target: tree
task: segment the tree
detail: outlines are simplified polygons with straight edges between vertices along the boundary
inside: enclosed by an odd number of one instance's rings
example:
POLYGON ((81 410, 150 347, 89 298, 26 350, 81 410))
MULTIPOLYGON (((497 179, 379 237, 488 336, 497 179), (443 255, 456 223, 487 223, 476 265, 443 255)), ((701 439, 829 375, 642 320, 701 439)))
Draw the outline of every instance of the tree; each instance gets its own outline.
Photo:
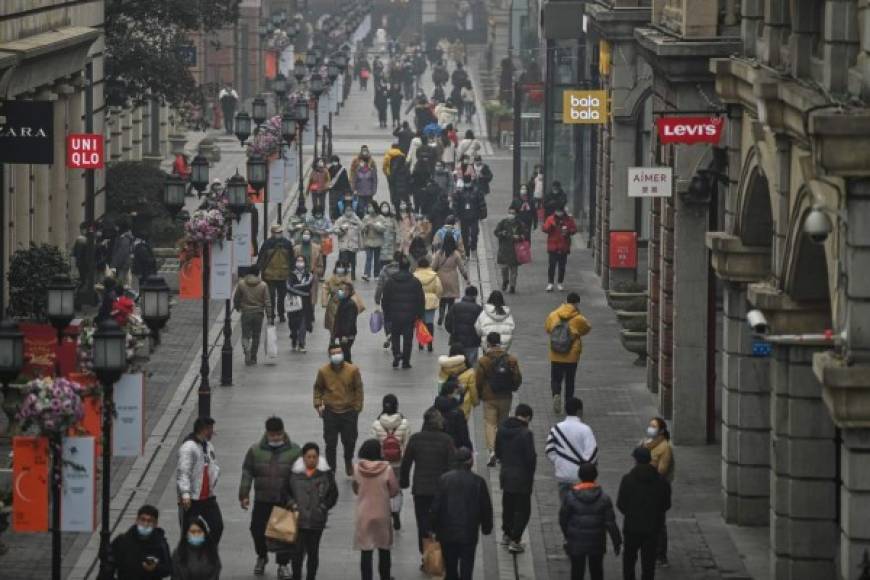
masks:
POLYGON ((8 276, 10 300, 8 313, 11 317, 44 321, 47 316, 47 289, 54 275, 69 275, 69 263, 64 253, 56 246, 41 244, 17 250, 12 254, 8 276))
POLYGON ((117 224, 123 221, 129 221, 135 234, 146 239, 156 246, 174 247, 183 234, 180 224, 175 222, 162 201, 162 193, 166 175, 162 170, 147 165, 141 162, 128 161, 114 163, 109 166, 106 175, 106 214, 104 220, 111 224, 117 224))

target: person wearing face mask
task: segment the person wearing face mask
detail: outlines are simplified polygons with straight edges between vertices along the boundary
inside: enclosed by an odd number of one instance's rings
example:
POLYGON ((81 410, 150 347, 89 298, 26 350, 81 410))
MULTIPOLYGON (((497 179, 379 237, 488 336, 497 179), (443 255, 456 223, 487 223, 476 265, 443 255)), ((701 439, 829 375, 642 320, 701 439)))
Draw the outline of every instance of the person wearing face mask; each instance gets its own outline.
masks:
POLYGON ((296 257, 295 267, 287 281, 287 290, 289 295, 297 297, 301 302, 301 309, 288 313, 288 323, 293 351, 306 352, 306 333, 313 330, 314 315, 313 308, 316 295, 316 276, 309 270, 306 258, 301 254, 296 257))
POLYGON ((566 213, 564 207, 560 207, 544 222, 543 231, 547 234, 548 268, 548 283, 546 287, 546 292, 551 292, 553 288, 553 283, 558 270, 557 287, 559 291, 565 290, 563 286, 568 256, 571 250, 572 236, 578 232, 574 217, 566 213))
MULTIPOLYGON (((674 461, 670 435, 666 421, 660 417, 655 417, 650 420, 646 430, 646 437, 641 441, 640 445, 648 449, 651 455, 650 465, 655 468, 666 481, 672 484, 674 476, 674 461)), ((657 545, 657 562, 660 567, 669 567, 667 554, 668 550, 668 537, 666 521, 663 517, 662 526, 657 545)))
MULTIPOLYGON (((285 430, 283 421, 279 417, 271 416, 265 422, 265 432, 258 442, 251 446, 244 457, 238 495, 241 508, 246 511, 251 507, 250 493, 253 485, 254 491, 254 499, 251 517, 250 530, 257 558, 254 570, 254 575, 263 575, 268 559, 265 531, 273 507, 285 508, 291 502, 290 481, 293 465, 301 454, 300 447, 291 441, 285 430)), ((292 553, 290 549, 276 553, 279 580, 289 580, 291 576, 288 566, 292 553)))
POLYGON ((382 202, 379 207, 379 212, 382 218, 384 226, 383 239, 378 261, 375 267, 375 271, 379 277, 384 266, 392 261, 399 244, 398 233, 398 224, 396 219, 388 202, 382 202))
POLYGON ((368 146, 361 146, 359 155, 353 159, 350 170, 351 186, 353 191, 358 198, 359 203, 359 207, 361 211, 371 205, 373 199, 377 192, 378 178, 378 172, 376 164, 372 158, 368 146))
POLYGON ((487 218, 487 206, 484 196, 468 174, 463 179, 463 187, 458 193, 456 206, 460 224, 462 237, 469 256, 476 253, 480 222, 487 218))
POLYGON ((545 210, 545 215, 550 216, 558 210, 567 206, 568 201, 566 192, 563 189, 560 181, 557 180, 552 183, 552 189, 543 197, 543 206, 545 210))
POLYGON ((517 217, 517 206, 513 203, 508 211, 508 216, 499 222, 495 229, 494 234, 498 241, 497 263, 501 266, 502 286, 502 291, 508 290, 513 295, 516 291, 519 262, 516 250, 516 243, 529 239, 529 234, 524 225, 517 217))
POLYGON ((341 216, 336 220, 333 228, 337 236, 339 255, 339 259, 350 266, 351 280, 356 280, 356 262, 357 252, 362 248, 362 235, 363 223, 354 211, 352 205, 347 205, 344 210, 341 216))
POLYGON ((337 290, 334 302, 336 307, 327 310, 327 320, 332 324, 326 329, 330 331, 330 344, 340 344, 345 361, 352 362, 351 350, 357 333, 357 318, 360 312, 357 301, 354 297, 355 292, 352 284, 348 283, 337 290))
POLYGON ((214 535, 207 521, 201 517, 197 517, 183 528, 184 533, 172 555, 172 580, 219 580, 222 567, 214 535))
POLYGON ((445 162, 439 159, 434 166, 433 179, 441 191, 443 193, 449 195, 453 193, 455 185, 455 180, 450 171, 445 165, 445 162))
POLYGON ((410 360, 413 343, 414 328, 417 320, 423 319, 425 310, 425 296, 421 282, 410 273, 410 262, 407 256, 401 255, 398 264, 398 271, 392 275, 386 280, 381 298, 381 304, 383 308, 385 320, 389 322, 393 359, 393 368, 398 368, 400 361, 403 369, 411 369, 410 360))
POLYGON ((320 447, 315 442, 308 442, 302 448, 302 455, 294 464, 290 481, 291 493, 293 498, 294 510, 298 512, 297 525, 299 529, 293 561, 293 579, 303 580, 302 570, 303 564, 307 558, 307 569, 306 580, 315 580, 319 564, 319 551, 320 541, 328 520, 328 513, 336 504, 339 496, 334 475, 326 461, 320 454, 320 447))
POLYGON ((446 127, 442 133, 440 139, 441 151, 441 155, 439 159, 443 162, 447 170, 451 172, 454 170, 457 158, 456 155, 456 133, 451 124, 446 127))
POLYGON ((268 284, 259 278, 259 269, 256 265, 250 267, 243 279, 238 282, 233 298, 234 309, 241 312, 242 339, 241 343, 245 357, 245 365, 256 365, 262 325, 265 316, 270 316, 271 308, 271 300, 268 284))
POLYGON ((353 192, 348 174, 345 168, 341 164, 338 155, 331 155, 328 171, 330 180, 329 185, 329 202, 330 214, 333 220, 338 219, 342 212, 339 208, 338 201, 346 197, 352 197, 353 192))
POLYGON ((456 449, 463 447, 473 450, 473 448, 465 415, 462 409, 463 394, 456 378, 450 377, 441 384, 438 395, 435 399, 433 405, 441 414, 444 420, 444 430, 451 438, 456 449))
POLYGON ((215 420, 209 417, 199 417, 194 421, 193 430, 184 440, 179 448, 176 472, 176 487, 178 497, 180 528, 187 529, 188 522, 201 516, 208 524, 212 541, 216 547, 219 544, 223 530, 222 516, 215 493, 220 471, 216 458, 215 449, 211 441, 214 434, 215 420))
POLYGON ((524 551, 521 539, 529 521, 531 510, 531 499, 537 462, 533 433, 528 429, 534 413, 528 404, 521 403, 516 406, 514 415, 502 422, 496 434, 495 455, 500 465, 499 481, 502 492, 502 518, 503 542, 511 553, 519 553, 524 551))
POLYGON ((354 473, 352 461, 358 433, 358 417, 363 408, 364 392, 359 368, 353 364, 345 361, 341 345, 332 343, 329 348, 329 362, 318 370, 313 389, 313 403, 316 411, 323 422, 323 437, 325 444, 325 456, 331 470, 335 473, 338 439, 341 438, 344 455, 345 470, 348 477, 352 477, 354 473))
POLYGON ((136 522, 124 533, 118 536, 112 541, 108 559, 101 567, 98 580, 157 580, 169 577, 172 571, 170 552, 163 529, 157 526, 159 513, 155 506, 143 505, 137 512, 136 522))
POLYGON ((386 220, 383 216, 379 215, 378 208, 376 204, 369 204, 366 211, 366 215, 362 222, 362 228, 363 244, 365 248, 366 256, 365 264, 362 279, 367 282, 379 273, 379 268, 380 256, 385 240, 385 235, 387 227, 386 220))
MULTIPOLYGON (((407 446, 411 431, 409 422, 398 410, 398 398, 393 394, 386 394, 382 400, 382 412, 374 421, 371 428, 371 437, 376 439, 380 442, 383 461, 389 461, 397 480, 402 456, 407 446)), ((394 529, 398 531, 401 527, 400 513, 403 503, 401 492, 391 500, 391 509, 394 529)))
POLYGON ((538 227, 537 213, 534 208, 534 203, 530 200, 527 185, 520 185, 519 198, 516 202, 517 208, 517 216, 528 232, 530 233, 538 227))
POLYGON ((326 195, 330 182, 330 177, 326 167, 326 162, 322 159, 317 159, 314 164, 310 173, 308 186, 307 190, 312 200, 312 205, 316 207, 325 207, 325 201, 326 195))
POLYGON ((408 254, 413 235, 414 229, 416 225, 416 220, 410 204, 405 201, 399 202, 397 215, 398 223, 398 232, 399 248, 403 254, 408 254))
POLYGON ((490 192, 490 185, 493 178, 493 174, 488 164, 484 163, 480 155, 475 155, 472 167, 473 167, 473 181, 483 195, 488 195, 490 192))
POLYGON ((478 388, 483 405, 485 429, 485 440, 488 452, 488 466, 496 466, 495 441, 498 428, 508 416, 512 405, 513 394, 522 384, 522 375, 518 360, 515 356, 508 353, 501 343, 501 338, 498 332, 490 332, 486 337, 486 348, 475 369, 475 383, 478 388))
POLYGON ((544 192, 544 173, 542 165, 537 164, 534 169, 533 173, 528 183, 527 188, 532 197, 532 204, 535 210, 537 221, 543 224, 544 218, 543 202, 544 192))
POLYGON ((280 323, 285 321, 284 303, 286 292, 286 280, 294 262, 293 244, 284 235, 284 229, 279 223, 271 226, 271 237, 263 243, 258 255, 257 266, 263 280, 268 286, 269 292, 268 315, 270 325, 274 322, 276 305, 280 323))
POLYGON ((457 147, 457 156, 460 158, 474 156, 482 149, 482 145, 478 139, 476 139, 473 131, 469 129, 465 133, 464 138, 459 143, 457 147))

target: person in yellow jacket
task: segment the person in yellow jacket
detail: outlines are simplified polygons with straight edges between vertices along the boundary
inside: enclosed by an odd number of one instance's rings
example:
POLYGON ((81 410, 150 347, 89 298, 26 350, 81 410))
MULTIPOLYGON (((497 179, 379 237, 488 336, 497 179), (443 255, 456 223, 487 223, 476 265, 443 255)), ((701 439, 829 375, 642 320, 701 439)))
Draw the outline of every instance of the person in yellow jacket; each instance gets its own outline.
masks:
POLYGON ((439 357, 438 390, 451 377, 455 377, 459 385, 462 396, 461 408, 467 421, 470 416, 473 408, 479 405, 480 400, 476 384, 475 369, 468 366, 463 347, 459 344, 451 346, 449 355, 443 355, 439 357))
MULTIPOLYGON (((434 340, 434 326, 435 314, 440 304, 440 299, 443 292, 443 288, 440 279, 435 271, 431 269, 431 264, 428 257, 421 257, 417 263, 417 268, 413 274, 421 283, 423 288, 425 299, 425 308, 424 321, 430 333, 433 337, 433 341, 427 347, 429 352, 433 352, 434 340)), ((424 347, 420 344, 420 351, 424 347)))
POLYGON ((564 395, 566 400, 574 397, 576 371, 582 352, 582 337, 591 330, 591 326, 587 320, 581 313, 579 307, 580 297, 576 292, 570 292, 567 297, 567 301, 549 314, 545 323, 545 329, 549 336, 549 359, 551 363, 551 387, 554 413, 560 413, 562 406, 562 385, 564 382, 564 395))

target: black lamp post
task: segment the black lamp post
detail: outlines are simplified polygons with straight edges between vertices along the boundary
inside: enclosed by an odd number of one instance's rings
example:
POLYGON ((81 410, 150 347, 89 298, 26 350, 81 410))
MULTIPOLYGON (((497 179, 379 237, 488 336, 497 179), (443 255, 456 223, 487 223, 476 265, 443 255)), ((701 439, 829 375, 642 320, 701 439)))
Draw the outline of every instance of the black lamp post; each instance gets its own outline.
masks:
POLYGON ((114 411, 113 394, 114 385, 127 368, 126 334, 111 317, 100 322, 93 336, 93 369, 102 387, 102 463, 100 557, 101 577, 109 564, 111 556, 110 552, 111 528, 110 519, 111 481, 112 436, 114 411))
POLYGON ((158 276, 148 276, 140 286, 140 303, 143 320, 152 332, 155 344, 160 342, 159 333, 169 320, 170 314, 169 295, 171 290, 163 278, 158 276))
MULTIPOLYGON (((221 352, 221 386, 232 386, 233 365, 232 360, 233 356, 231 314, 232 314, 231 299, 226 299, 225 304, 225 315, 223 331, 224 340, 221 352)), ((237 172, 227 182, 226 193, 228 200, 228 205, 236 221, 240 219, 241 214, 247 209, 247 181, 237 172)), ((232 222, 228 233, 228 240, 232 240, 232 222)))
POLYGON ((184 207, 185 203, 185 196, 186 184, 179 176, 169 174, 164 181, 164 204, 175 218, 184 207))
MULTIPOLYGON (((333 59, 327 67, 327 74, 330 84, 330 92, 337 90, 336 82, 339 76, 339 67, 333 59)), ((332 134, 333 126, 333 113, 331 105, 328 112, 328 153, 325 155, 332 156, 333 142, 332 134)), ((338 97, 336 95, 336 101, 338 101, 338 97)))
POLYGON ((262 156, 254 154, 249 156, 246 164, 247 172, 247 181, 257 191, 264 189, 263 234, 263 242, 268 238, 268 231, 269 227, 268 220, 268 190, 267 186, 268 178, 268 166, 266 161, 262 156))
POLYGON ((311 75, 309 82, 310 91, 314 99, 315 104, 314 127, 315 131, 314 136, 314 152, 313 157, 316 164, 318 157, 318 141, 319 119, 319 99, 325 89, 325 85, 322 77, 318 72, 311 75))
MULTIPOLYGON (((279 157, 283 159, 284 155, 284 145, 289 146, 295 140, 297 133, 297 128, 294 115, 290 112, 284 112, 281 116, 281 133, 283 141, 280 145, 279 153, 279 157)), ((277 211, 278 213, 278 223, 282 223, 283 209, 283 194, 279 199, 277 211)))
POLYGON ((305 63, 302 59, 297 59, 294 64, 293 75, 297 81, 297 84, 301 84, 305 78, 307 74, 305 63))
POLYGON ((191 164, 191 176, 190 180, 193 187, 201 194, 209 185, 209 161, 201 154, 197 154, 194 158, 191 164))
POLYGON ((309 70, 309 72, 313 71, 317 64, 318 60, 318 56, 315 49, 311 49, 306 53, 305 60, 305 65, 309 70))
POLYGON ((272 82, 272 88, 276 96, 276 109, 280 110, 288 89, 288 81, 286 77, 282 72, 278 72, 272 82))
POLYGON ((246 111, 241 111, 236 114, 235 121, 235 135, 239 140, 241 145, 244 145, 244 143, 252 133, 252 120, 250 115, 246 111))
POLYGON ((266 121, 268 113, 267 112, 267 104, 264 98, 258 96, 252 100, 252 112, 251 117, 256 125, 262 125, 266 121))
POLYGON ((295 102, 294 109, 294 117, 298 125, 298 133, 299 137, 298 144, 298 183, 297 212, 301 214, 306 211, 304 191, 303 168, 303 141, 304 131, 308 121, 309 111, 309 103, 307 99, 300 98, 295 102))

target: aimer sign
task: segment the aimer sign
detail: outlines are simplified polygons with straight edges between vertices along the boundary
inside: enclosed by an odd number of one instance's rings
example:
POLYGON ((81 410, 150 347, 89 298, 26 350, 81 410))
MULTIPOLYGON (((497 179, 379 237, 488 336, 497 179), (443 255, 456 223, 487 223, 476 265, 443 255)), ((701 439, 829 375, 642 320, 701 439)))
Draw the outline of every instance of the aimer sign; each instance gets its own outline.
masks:
POLYGON ((104 138, 102 134, 71 134, 67 136, 67 168, 74 169, 100 169, 104 167, 105 160, 104 153, 104 138))
POLYGON ((607 91, 599 90, 588 91, 584 90, 565 90, 563 94, 563 107, 562 120, 564 124, 603 124, 607 121, 608 113, 608 104, 607 91))
POLYGON ((672 167, 630 167, 628 170, 628 197, 670 197, 672 194, 672 167))

